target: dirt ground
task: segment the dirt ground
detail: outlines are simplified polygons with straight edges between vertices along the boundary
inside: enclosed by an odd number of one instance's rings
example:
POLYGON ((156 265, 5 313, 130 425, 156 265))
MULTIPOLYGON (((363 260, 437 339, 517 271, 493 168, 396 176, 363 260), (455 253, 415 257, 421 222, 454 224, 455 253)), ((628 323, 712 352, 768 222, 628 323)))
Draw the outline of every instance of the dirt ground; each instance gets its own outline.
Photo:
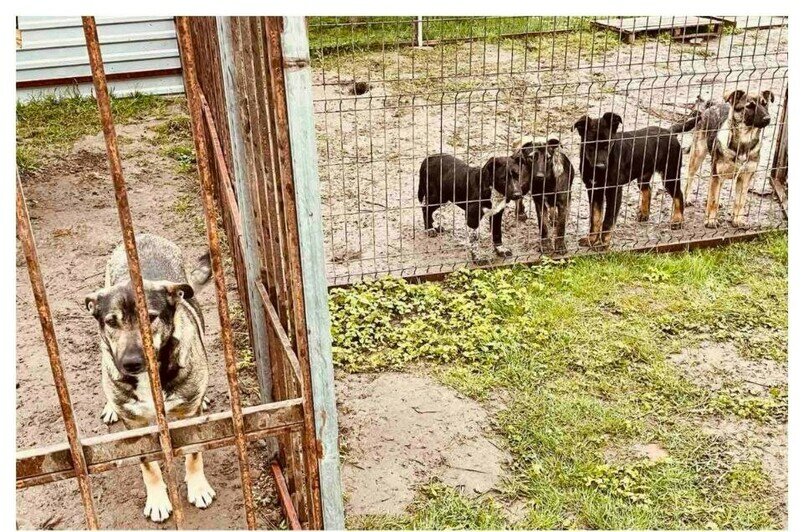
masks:
MULTIPOLYGON (((771 160, 787 78, 787 29, 770 29, 730 35, 696 46, 647 40, 631 45, 597 43, 597 51, 574 48, 568 37, 557 36, 554 46, 544 39, 498 44, 480 42, 421 49, 388 47, 378 52, 345 52, 339 64, 329 59, 314 68, 313 88, 329 280, 336 285, 379 274, 410 275, 452 270, 471 261, 463 212, 452 206, 441 208, 440 219, 447 232, 433 239, 425 236, 416 191, 420 161, 429 154, 447 152, 478 166, 491 156, 509 153, 511 144, 522 135, 557 134, 577 169, 579 140, 571 125, 583 115, 597 116, 609 110, 623 115, 623 130, 674 123, 689 111, 682 106, 701 98, 718 98, 735 87, 773 90, 777 99, 770 109, 774 121, 764 130, 761 160, 747 208, 751 229, 777 228, 786 224, 769 184, 771 160), (353 95, 354 80, 368 82, 371 89, 362 95, 353 95)), ((612 246, 615 250, 735 233, 727 222, 714 231, 703 227, 703 214, 709 174, 706 162, 693 193, 694 205, 686 210, 685 228, 674 232, 669 229, 671 201, 656 177, 649 223, 635 222, 639 191, 633 182, 627 189, 612 246)), ((527 222, 518 224, 510 211, 504 217, 504 242, 515 254, 509 261, 534 260, 540 256, 536 241, 537 226, 532 211, 527 222)), ((588 200, 579 177, 574 182, 567 230, 569 254, 585 251, 576 244, 588 227, 588 200)), ((482 226, 479 260, 499 262, 491 250, 488 222, 482 226)), ((721 195, 721 220, 727 220, 732 200, 731 183, 727 181, 721 195)), ((681 136, 683 146, 690 144, 690 134, 681 136)))
POLYGON ((371 514, 402 514, 413 500, 418 488, 431 479, 437 479, 447 485, 460 489, 470 497, 486 494, 498 487, 512 458, 491 435, 488 413, 481 405, 434 381, 431 377, 399 373, 342 375, 338 383, 338 404, 343 466, 342 472, 346 501, 346 514, 352 516, 371 514))
MULTIPOLYGON (((41 171, 23 182, 42 268, 75 413, 82 437, 106 434, 109 430, 98 418, 105 401, 100 384, 100 364, 96 324, 83 306, 84 295, 102 286, 104 265, 111 251, 120 241, 120 231, 102 135, 82 138, 68 156, 49 161, 41 171)), ((158 149, 148 142, 154 122, 118 127, 134 225, 137 232, 150 232, 170 238, 181 247, 188 262, 206 252, 206 237, 198 218, 201 212, 200 199, 191 177, 175 173, 173 162, 158 154, 158 149), (176 201, 184 197, 191 207, 187 212, 175 209, 176 201)), ((18 450, 66 441, 56 394, 29 283, 24 257, 18 244, 16 305, 17 315, 16 365, 17 373, 16 433, 18 450)), ((245 528, 238 464, 231 448, 204 453, 207 477, 217 493, 217 499, 207 511, 184 505, 188 528, 245 528)), ((172 520, 158 527, 142 516, 145 494, 139 468, 125 468, 94 476, 93 487, 101 528, 172 528, 172 520)), ((59 528, 84 528, 84 517, 74 479, 17 491, 17 517, 19 527, 37 528, 49 521, 59 528)), ((199 294, 207 326, 207 346, 211 362, 209 397, 213 400, 212 411, 230 410, 213 286, 199 294)), ((257 494, 269 502, 261 506, 260 519, 263 527, 276 527, 280 521, 266 477, 258 482, 257 494)), ((251 453, 254 478, 260 478, 266 458, 256 444, 251 453)), ((240 373, 246 399, 253 395, 254 377, 245 370, 240 373)), ((230 301, 237 301, 233 277, 229 277, 230 301)), ((118 423, 111 431, 122 430, 118 423)), ((181 465, 178 478, 184 479, 181 465)))

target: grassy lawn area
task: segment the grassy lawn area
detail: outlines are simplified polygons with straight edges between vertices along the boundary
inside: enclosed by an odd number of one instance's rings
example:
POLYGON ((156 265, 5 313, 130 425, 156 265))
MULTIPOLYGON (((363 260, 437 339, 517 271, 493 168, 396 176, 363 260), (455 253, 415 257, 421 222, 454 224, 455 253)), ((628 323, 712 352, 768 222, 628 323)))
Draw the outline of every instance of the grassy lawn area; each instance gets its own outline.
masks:
POLYGON ((681 254, 612 254, 533 266, 456 272, 441 283, 410 284, 389 278, 331 291, 335 366, 352 373, 411 368, 427 373, 494 410, 494 426, 515 459, 499 496, 472 499, 435 481, 420 486, 418 498, 406 515, 349 516, 349 525, 365 528, 755 528, 785 527, 785 498, 757 458, 728 451, 729 439, 702 429, 727 419, 745 422, 756 428, 783 427, 787 419, 787 383, 749 392, 741 381, 727 378, 719 387, 707 387, 687 371, 677 357, 706 343, 733 347, 737 359, 778 365, 784 372, 787 361, 787 235, 778 233, 753 242, 681 254), (627 450, 650 441, 664 451, 660 459, 634 458, 627 450), (503 506, 516 500, 527 503, 526 515, 514 523, 504 515, 503 506))

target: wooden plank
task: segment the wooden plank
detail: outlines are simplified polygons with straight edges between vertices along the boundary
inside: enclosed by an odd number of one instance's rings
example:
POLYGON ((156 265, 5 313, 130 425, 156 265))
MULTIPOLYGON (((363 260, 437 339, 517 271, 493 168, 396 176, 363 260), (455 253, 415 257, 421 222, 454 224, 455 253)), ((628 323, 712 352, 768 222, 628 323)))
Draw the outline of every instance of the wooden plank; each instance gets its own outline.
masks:
POLYGON ((652 17, 620 17, 594 20, 593 24, 607 29, 637 33, 657 31, 669 31, 674 29, 695 28, 719 23, 707 17, 689 16, 654 16, 652 17))
MULTIPOLYGON (((81 443, 90 472, 96 473, 122 466, 138 464, 142 461, 158 460, 162 453, 158 437, 158 428, 154 426, 83 439, 81 443)), ((169 427, 174 457, 202 449, 214 448, 219 441, 227 445, 235 445, 231 411, 170 422, 169 427)), ((16 455, 16 475, 18 488, 39 484, 44 480, 71 478, 75 475, 68 445, 64 443, 46 447, 20 451, 16 455)), ((303 419, 302 400, 298 398, 279 402, 243 408, 245 433, 248 439, 300 429, 303 419)))
POLYGON ((319 471, 324 527, 328 529, 344 529, 343 499, 341 488, 337 417, 331 347, 330 319, 328 308, 322 222, 312 97, 312 85, 308 36, 304 17, 285 17, 281 39, 285 68, 285 84, 288 114, 288 123, 298 228, 298 239, 302 268, 304 312, 307 327, 308 357, 314 409, 316 437, 320 443, 322 456, 319 460, 319 471))
POLYGON ((242 232, 243 252, 248 300, 248 308, 250 315, 252 342, 262 401, 267 402, 273 400, 271 370, 267 348, 266 317, 258 295, 251 288, 260 276, 261 254, 256 243, 256 221, 254 215, 253 200, 248 182, 246 155, 242 135, 242 126, 238 109, 234 68, 235 64, 229 17, 216 17, 223 84, 224 89, 227 121, 232 158, 233 172, 232 179, 238 200, 240 229, 242 232))

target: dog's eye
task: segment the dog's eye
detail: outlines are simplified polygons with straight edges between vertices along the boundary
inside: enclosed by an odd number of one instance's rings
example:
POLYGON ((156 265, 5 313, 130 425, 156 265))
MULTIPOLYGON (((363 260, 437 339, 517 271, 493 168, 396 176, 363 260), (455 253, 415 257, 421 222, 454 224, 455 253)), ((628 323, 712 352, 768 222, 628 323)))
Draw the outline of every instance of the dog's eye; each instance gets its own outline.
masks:
POLYGON ((109 315, 104 319, 105 325, 110 327, 115 328, 117 327, 118 323, 117 319, 115 315, 109 315))
POLYGON ((159 314, 157 313, 149 313, 149 318, 152 323, 158 318, 159 314))
POLYGON ((756 107, 756 103, 752 101, 746 104, 745 107, 749 109, 752 109, 756 107))

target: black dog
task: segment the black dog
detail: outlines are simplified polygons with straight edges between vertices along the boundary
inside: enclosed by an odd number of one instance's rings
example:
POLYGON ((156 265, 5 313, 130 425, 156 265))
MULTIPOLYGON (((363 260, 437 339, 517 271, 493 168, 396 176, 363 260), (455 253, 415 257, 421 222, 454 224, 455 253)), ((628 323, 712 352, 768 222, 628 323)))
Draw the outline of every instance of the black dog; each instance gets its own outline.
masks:
MULTIPOLYGON (((571 186, 574 178, 575 170, 569 159, 561 148, 560 141, 555 138, 539 138, 525 137, 513 145, 514 158, 525 163, 527 170, 521 182, 522 194, 531 194, 538 219, 542 246, 551 244, 551 227, 554 239, 553 250, 557 253, 566 254, 565 235, 566 224, 571 195, 571 186)), ((520 219, 526 218, 521 199, 517 204, 517 209, 520 219)))
POLYGON ((487 213, 492 212, 491 224, 493 245, 496 253, 502 256, 511 256, 511 251, 502 246, 502 216, 505 205, 510 201, 522 199, 520 181, 523 170, 522 164, 510 157, 494 157, 488 160, 482 168, 470 166, 461 160, 445 153, 427 156, 421 163, 418 197, 422 205, 425 229, 429 236, 434 236, 443 229, 433 227, 433 215, 436 210, 450 202, 459 207, 465 212, 467 225, 472 231, 470 238, 473 242, 477 240, 476 232, 482 219, 487 213), (501 197, 494 198, 495 192, 501 197))
POLYGON ((640 205, 636 221, 647 221, 650 212, 651 190, 651 180, 654 173, 661 173, 666 191, 673 199, 673 210, 671 218, 671 229, 680 229, 683 223, 684 201, 680 176, 682 161, 682 148, 676 134, 690 130, 698 123, 698 113, 683 123, 677 124, 668 129, 654 126, 627 132, 616 132, 623 120, 618 114, 607 112, 599 120, 584 116, 574 124, 581 138, 581 173, 588 192, 590 207, 590 235, 581 239, 580 245, 592 247, 608 247, 622 202, 623 187, 632 181, 637 179, 641 192, 640 205), (605 216, 602 210, 605 199, 605 216))

